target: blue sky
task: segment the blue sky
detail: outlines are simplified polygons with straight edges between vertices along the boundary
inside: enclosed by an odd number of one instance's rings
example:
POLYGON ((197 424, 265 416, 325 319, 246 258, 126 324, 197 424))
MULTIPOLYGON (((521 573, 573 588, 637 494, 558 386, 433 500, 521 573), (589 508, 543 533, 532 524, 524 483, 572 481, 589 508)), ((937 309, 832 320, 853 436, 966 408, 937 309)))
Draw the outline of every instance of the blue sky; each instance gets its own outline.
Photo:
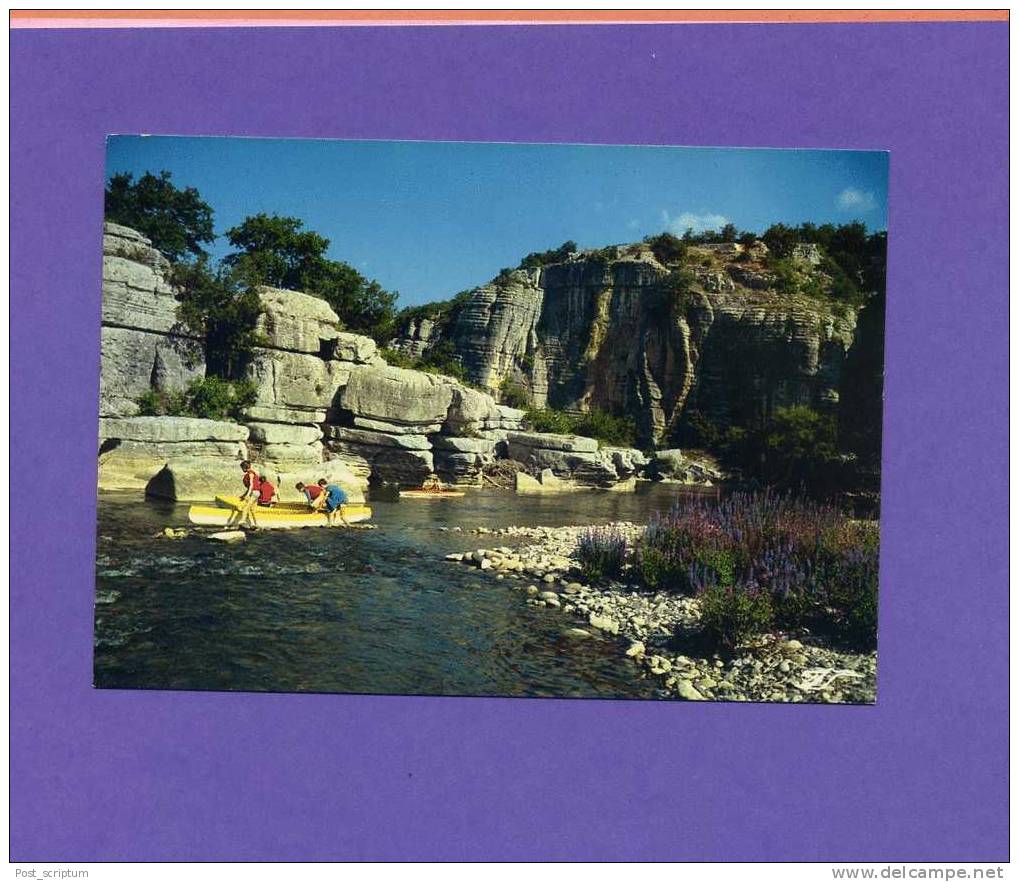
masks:
MULTIPOLYGON (((441 299, 489 280, 504 266, 515 266, 526 253, 552 248, 571 238, 584 248, 631 242, 665 230, 718 228, 727 222, 759 233, 772 223, 863 221, 870 230, 886 229, 887 154, 882 152, 363 141, 117 136, 108 141, 107 173, 170 170, 177 186, 194 186, 214 209, 217 234, 257 212, 296 216, 331 241, 329 256, 348 262, 390 290, 399 290, 401 307, 441 299)), ((230 250, 224 238, 211 249, 217 257, 230 250)))

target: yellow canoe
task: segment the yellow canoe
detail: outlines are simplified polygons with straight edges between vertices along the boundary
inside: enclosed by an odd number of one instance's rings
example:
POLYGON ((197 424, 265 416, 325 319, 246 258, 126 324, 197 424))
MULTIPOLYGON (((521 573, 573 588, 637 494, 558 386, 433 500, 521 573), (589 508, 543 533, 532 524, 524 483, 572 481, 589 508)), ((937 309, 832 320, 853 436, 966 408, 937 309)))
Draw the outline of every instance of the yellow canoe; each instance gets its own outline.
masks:
POLYGON ((466 496, 463 491, 443 490, 410 489, 398 491, 400 498, 414 498, 418 499, 429 498, 454 498, 466 496))
MULTIPOLYGON (((250 518, 242 515, 244 505, 238 496, 216 496, 216 505, 191 505, 188 514, 190 522, 197 525, 222 527, 251 525, 265 529, 287 529, 309 527, 343 527, 344 523, 338 518, 330 525, 325 513, 313 511, 304 503, 280 503, 271 507, 253 506, 250 518)), ((360 523, 369 520, 372 515, 371 507, 361 504, 348 504, 340 507, 347 524, 360 523)))

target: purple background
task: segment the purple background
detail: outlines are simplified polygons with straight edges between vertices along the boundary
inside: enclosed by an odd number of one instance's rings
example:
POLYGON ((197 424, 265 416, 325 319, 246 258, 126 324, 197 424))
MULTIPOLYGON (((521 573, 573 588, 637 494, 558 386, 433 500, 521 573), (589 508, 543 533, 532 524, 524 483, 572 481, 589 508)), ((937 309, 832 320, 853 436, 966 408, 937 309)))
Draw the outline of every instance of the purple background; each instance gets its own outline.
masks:
POLYGON ((650 26, 12 32, 11 496, 31 500, 42 477, 57 477, 68 500, 59 514, 19 503, 11 518, 11 855, 14 860, 483 858, 933 860, 1007 860, 1007 24, 876 25, 650 26), (892 151, 879 705, 873 708, 758 705, 96 691, 91 685, 96 419, 104 135, 116 132, 862 148, 892 151))

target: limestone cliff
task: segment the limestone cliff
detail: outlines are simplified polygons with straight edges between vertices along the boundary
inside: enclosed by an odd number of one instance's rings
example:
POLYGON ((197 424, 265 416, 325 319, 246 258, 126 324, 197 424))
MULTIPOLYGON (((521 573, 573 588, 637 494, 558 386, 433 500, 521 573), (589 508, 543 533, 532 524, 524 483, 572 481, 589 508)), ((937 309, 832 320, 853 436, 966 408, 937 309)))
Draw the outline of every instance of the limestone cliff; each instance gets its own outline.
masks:
MULTIPOLYGON (((336 480, 358 498, 369 481, 415 486, 433 472, 449 483, 480 485, 484 468, 498 458, 511 458, 536 475, 545 473, 572 486, 616 487, 630 483, 648 464, 640 451, 599 446, 593 439, 521 431, 524 412, 499 403, 493 395, 443 375, 388 365, 372 339, 343 331, 337 315, 323 300, 302 292, 257 287, 259 344, 244 371, 256 395, 237 423, 168 416, 137 416, 137 399, 147 390, 177 391, 205 373, 204 344, 179 323, 168 263, 138 232, 107 223, 104 237, 103 338, 99 444, 99 488, 136 489, 175 499, 202 499, 239 490, 239 459, 248 458, 277 481, 283 499, 296 498, 295 481, 336 480)), ((593 406, 640 414, 647 436, 663 435, 686 402, 701 395, 705 408, 727 405, 715 395, 761 370, 739 362, 761 348, 787 396, 831 398, 852 326, 793 300, 779 304, 758 292, 702 274, 682 301, 670 287, 669 271, 640 248, 623 260, 580 259, 534 271, 514 273, 476 291, 451 324, 419 321, 405 347, 423 352, 450 334, 477 384, 495 392, 507 378, 527 385, 538 402, 579 409, 593 406)))
POLYGON ((148 388, 167 390, 184 387, 192 378, 206 375, 203 344, 177 321, 177 299, 167 277, 170 265, 164 256, 151 246, 150 240, 130 228, 108 223, 104 227, 101 350, 100 411, 102 417, 128 416, 137 412, 136 400, 148 388))
POLYGON ((199 499, 239 490, 239 460, 247 457, 280 483, 281 498, 293 498, 296 479, 311 483, 321 477, 336 480, 358 498, 369 480, 414 485, 435 471, 447 482, 479 484, 483 465, 505 452, 506 432, 519 429, 523 412, 497 404, 492 397, 444 376, 387 366, 372 339, 343 331, 336 313, 322 300, 302 292, 257 287, 260 309, 258 328, 261 343, 245 369, 257 396, 238 423, 169 416, 137 416, 137 399, 147 390, 177 391, 205 373, 203 343, 178 324, 176 294, 169 280, 170 265, 138 232, 107 223, 105 230, 99 455, 99 484, 102 489, 144 489, 150 494, 179 499, 199 499))
POLYGON ((565 262, 506 274, 477 289, 457 311, 440 322, 418 317, 403 330, 394 347, 417 357, 444 340, 451 340, 471 380, 494 394, 508 382, 523 387, 535 405, 582 412, 594 407, 634 417, 642 438, 656 442, 670 438, 685 410, 695 408, 720 422, 737 421, 745 410, 806 403, 824 410, 837 404, 841 371, 855 331, 856 310, 824 296, 830 279, 817 269, 817 250, 799 249, 792 260, 797 280, 811 295, 779 293, 780 280, 770 271, 763 242, 746 249, 737 244, 692 246, 680 268, 662 265, 646 245, 623 246, 610 258, 603 252, 580 254, 565 262))

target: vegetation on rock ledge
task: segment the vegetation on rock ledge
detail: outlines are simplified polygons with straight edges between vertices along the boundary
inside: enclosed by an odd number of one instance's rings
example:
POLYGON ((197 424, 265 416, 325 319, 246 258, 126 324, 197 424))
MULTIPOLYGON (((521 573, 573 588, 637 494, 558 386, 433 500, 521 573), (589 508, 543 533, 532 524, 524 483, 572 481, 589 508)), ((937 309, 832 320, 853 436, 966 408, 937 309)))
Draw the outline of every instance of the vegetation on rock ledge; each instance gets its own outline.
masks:
POLYGON ((474 386, 469 380, 463 366, 455 352, 452 342, 447 339, 427 351, 423 357, 415 358, 393 348, 383 348, 381 353, 386 362, 392 366, 448 376, 466 385, 474 386))
POLYGON ((528 410, 525 415, 525 421, 534 431, 578 435, 593 438, 609 446, 632 447, 636 439, 636 426, 632 418, 615 416, 603 410, 595 408, 585 413, 574 414, 548 408, 528 410))
POLYGON ((241 421, 244 409, 255 403, 257 392, 255 386, 249 382, 233 382, 212 376, 194 379, 184 390, 163 391, 150 388, 137 399, 140 416, 185 416, 219 420, 241 421))

